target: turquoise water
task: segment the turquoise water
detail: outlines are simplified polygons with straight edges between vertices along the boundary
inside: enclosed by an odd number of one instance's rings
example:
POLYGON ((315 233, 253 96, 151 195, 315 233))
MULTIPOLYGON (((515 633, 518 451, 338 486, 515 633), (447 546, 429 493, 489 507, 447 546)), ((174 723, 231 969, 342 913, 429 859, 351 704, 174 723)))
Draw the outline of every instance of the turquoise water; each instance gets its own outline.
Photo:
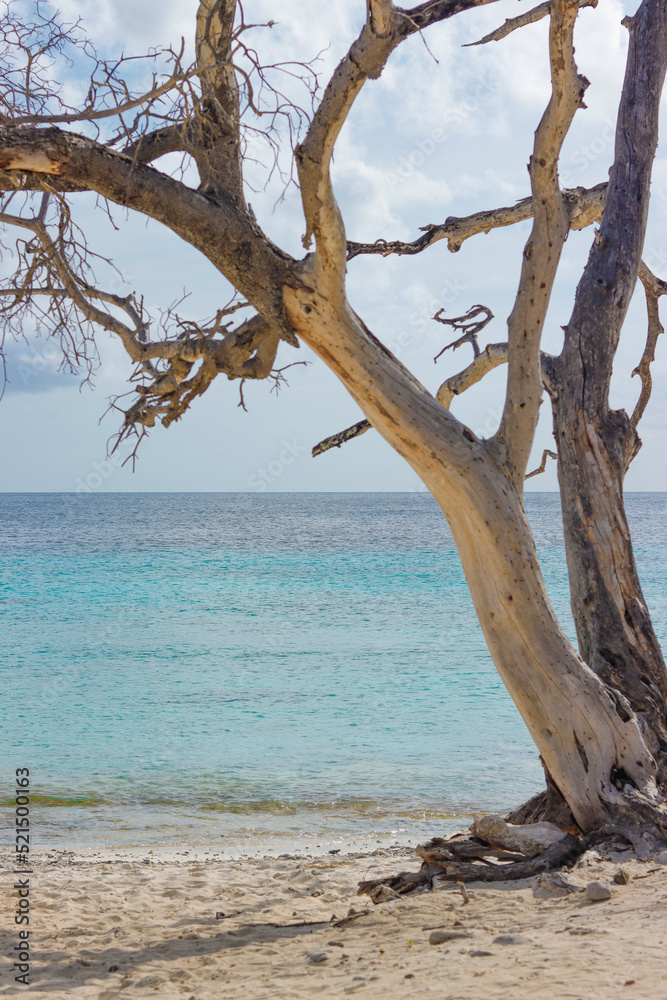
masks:
MULTIPOLYGON (((258 843, 272 836, 423 836, 461 825, 461 815, 515 805, 541 788, 541 773, 536 751, 488 656, 447 526, 432 498, 416 494, 212 494, 0 495, 0 625, 3 648, 3 795, 7 802, 14 767, 30 767, 41 842, 90 844, 201 843, 222 839, 258 843)), ((658 633, 667 637, 666 537, 667 502, 663 494, 636 494, 627 500, 644 587, 658 633)), ((557 495, 533 494, 526 498, 552 600, 572 635, 557 495)))

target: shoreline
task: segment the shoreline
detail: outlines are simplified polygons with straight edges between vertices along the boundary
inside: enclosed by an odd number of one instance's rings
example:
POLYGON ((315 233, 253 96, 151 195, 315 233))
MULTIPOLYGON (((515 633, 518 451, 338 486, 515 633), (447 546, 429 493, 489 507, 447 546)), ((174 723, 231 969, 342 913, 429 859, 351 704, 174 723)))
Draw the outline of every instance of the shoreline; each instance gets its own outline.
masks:
MULTIPOLYGON (((582 891, 560 896, 540 886, 536 878, 501 884, 468 883, 468 903, 456 885, 406 896, 377 905, 356 894, 359 881, 419 868, 419 859, 405 846, 328 854, 321 845, 319 854, 222 857, 149 848, 143 852, 40 850, 31 855, 30 990, 38 996, 60 1000, 66 995, 80 1000, 157 997, 161 1000, 273 1000, 276 996, 304 1000, 320 994, 341 998, 355 992, 385 1000, 406 995, 453 1000, 532 1000, 554 996, 561 1000, 636 998, 647 1000, 664 978, 664 943, 667 933, 667 866, 636 859, 631 852, 587 852, 568 875, 582 890, 589 881, 601 881, 611 885, 611 899, 586 903, 582 891), (613 877, 621 866, 630 878, 627 885, 614 884, 613 877), (447 940, 429 945, 433 928, 439 928, 447 940)), ((17 896, 7 888, 15 870, 9 850, 0 853, 4 886, 1 959, 7 985, 9 960, 18 932, 11 919, 17 896)), ((26 986, 15 984, 5 987, 5 995, 18 995, 26 986)))
MULTIPOLYGON (((179 854, 185 852, 233 857, 309 852, 315 854, 335 849, 371 852, 377 847, 412 846, 436 836, 448 836, 457 831, 468 828, 475 815, 487 813, 489 809, 443 812, 434 816, 427 810, 398 815, 369 813, 340 816, 327 809, 298 812, 287 816, 264 813, 260 811, 217 812, 188 807, 156 809, 149 807, 120 804, 102 809, 98 807, 44 806, 31 795, 34 828, 40 850, 48 852, 66 848, 84 854, 102 850, 134 855, 150 852, 179 854)), ((14 804, 0 807, 3 827, 8 831, 13 823, 14 804)))

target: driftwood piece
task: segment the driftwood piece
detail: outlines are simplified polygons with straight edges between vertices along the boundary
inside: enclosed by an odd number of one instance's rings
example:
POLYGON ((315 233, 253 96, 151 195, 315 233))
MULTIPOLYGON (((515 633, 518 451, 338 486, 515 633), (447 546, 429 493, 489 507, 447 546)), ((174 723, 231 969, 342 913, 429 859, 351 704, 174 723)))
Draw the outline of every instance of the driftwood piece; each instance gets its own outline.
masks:
MULTIPOLYGON (((468 841, 453 846, 453 842, 437 838, 417 848, 417 853, 425 860, 418 872, 402 872, 395 876, 359 882, 358 895, 370 895, 377 886, 385 885, 399 894, 405 894, 422 887, 430 889, 438 882, 464 883, 474 881, 497 882, 527 878, 554 869, 572 865, 589 847, 589 838, 581 838, 568 834, 564 839, 536 857, 503 863, 478 863, 461 860, 454 855, 456 851, 463 852, 473 846, 479 850, 481 846, 468 841)), ((487 847, 483 858, 493 857, 498 853, 487 847)))

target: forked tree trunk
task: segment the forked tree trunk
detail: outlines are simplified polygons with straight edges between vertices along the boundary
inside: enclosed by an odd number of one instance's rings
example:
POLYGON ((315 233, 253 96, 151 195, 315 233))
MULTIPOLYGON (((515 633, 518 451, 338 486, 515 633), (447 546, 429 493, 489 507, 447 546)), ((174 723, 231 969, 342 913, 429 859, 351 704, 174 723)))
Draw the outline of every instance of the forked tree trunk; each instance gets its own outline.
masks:
POLYGON ((461 436, 457 423, 369 333, 341 298, 336 306, 330 295, 320 293, 309 283, 286 291, 286 313, 292 327, 337 373, 378 431, 408 461, 433 494, 450 524, 478 615, 494 662, 529 730, 550 773, 584 832, 606 826, 615 806, 630 788, 650 802, 656 802, 655 763, 647 748, 635 716, 584 662, 560 628, 547 596, 522 501, 490 446, 467 431, 461 436))
MULTIPOLYGON (((166 359, 171 367, 144 390, 153 402, 131 415, 129 427, 148 425, 165 412, 165 396, 189 387, 178 416, 206 386, 184 377, 198 359, 205 373, 227 372, 230 377, 265 377, 273 363, 278 336, 295 345, 299 335, 339 377, 372 424, 408 462, 434 495, 450 525, 492 657, 540 752, 549 775, 584 832, 612 826, 640 840, 643 820, 658 837, 667 834, 667 820, 655 782, 667 773, 667 675, 637 580, 622 499, 622 481, 636 441, 625 417, 608 410, 608 387, 618 337, 637 275, 645 230, 660 99, 667 61, 667 0, 643 0, 636 17, 628 20, 631 42, 604 219, 580 287, 561 359, 553 359, 553 386, 568 560, 582 658, 564 634, 549 604, 523 506, 522 484, 538 418, 541 396, 540 339, 561 251, 572 220, 558 183, 557 157, 588 82, 577 74, 572 43, 578 0, 553 0, 550 11, 551 97, 537 131, 530 170, 534 226, 525 250, 516 302, 508 323, 508 395, 499 431, 490 442, 480 441, 439 404, 367 329, 349 307, 345 295, 346 235, 329 174, 336 137, 366 80, 379 77, 389 55, 405 37, 479 2, 425 3, 407 12, 387 0, 367 0, 367 23, 330 80, 296 156, 306 223, 306 246, 314 235, 316 251, 301 263, 284 254, 265 237, 245 205, 241 178, 238 85, 229 64, 236 4, 201 2, 197 44, 205 100, 197 127, 185 130, 175 116, 171 148, 191 152, 200 172, 201 191, 195 191, 149 167, 151 145, 131 144, 124 153, 56 128, 2 126, 2 190, 44 190, 44 173, 56 191, 92 191, 163 223, 200 250, 259 312, 222 340, 207 335, 150 344, 132 309, 132 327, 98 308, 98 300, 55 254, 40 214, 32 219, 4 216, 6 221, 35 232, 71 298, 88 318, 119 335, 134 362, 166 359)), ((152 137, 160 148, 162 129, 152 137)), ((130 301, 114 299, 114 309, 130 301)))

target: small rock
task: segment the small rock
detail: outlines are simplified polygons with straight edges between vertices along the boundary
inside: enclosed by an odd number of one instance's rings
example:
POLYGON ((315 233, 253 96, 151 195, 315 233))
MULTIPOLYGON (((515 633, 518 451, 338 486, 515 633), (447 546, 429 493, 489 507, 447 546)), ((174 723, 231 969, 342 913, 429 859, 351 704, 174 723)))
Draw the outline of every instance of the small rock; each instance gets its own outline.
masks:
POLYGON ((453 940, 473 937, 471 933, 467 931, 453 930, 433 930, 429 937, 429 945, 438 945, 453 940))
POLYGON ((604 901, 610 899, 612 895, 612 892, 610 886, 600 881, 595 881, 588 883, 585 889, 585 899, 588 901, 604 901))
POLYGON ((629 873, 623 869, 618 869, 614 874, 613 878, 613 882, 620 885, 626 885, 629 883, 630 879, 629 873))
POLYGON ((488 957, 493 955, 493 953, 489 951, 476 949, 472 949, 467 952, 470 957, 488 957))
POLYGON ((325 962, 328 958, 327 952, 310 951, 312 952, 307 953, 307 957, 310 962, 315 964, 319 964, 325 962))
POLYGON ((515 825, 506 822, 503 817, 497 814, 491 814, 483 817, 476 818, 471 828, 472 832, 478 837, 494 846, 513 851, 517 851, 529 857, 534 857, 565 838, 566 834, 554 824, 546 822, 523 825, 515 825))
POLYGON ((369 894, 372 901, 376 904, 393 900, 400 899, 400 895, 389 887, 385 885, 380 885, 371 890, 369 894))
POLYGON ((494 944, 509 945, 514 945, 518 944, 531 943, 531 940, 526 936, 519 934, 501 934, 494 938, 493 942, 494 944))
POLYGON ((663 865, 667 865, 667 850, 659 853, 653 860, 659 864, 663 865))
POLYGON ((344 947, 344 943, 340 941, 337 941, 334 940, 327 942, 328 945, 334 947, 338 947, 342 948, 344 947))

